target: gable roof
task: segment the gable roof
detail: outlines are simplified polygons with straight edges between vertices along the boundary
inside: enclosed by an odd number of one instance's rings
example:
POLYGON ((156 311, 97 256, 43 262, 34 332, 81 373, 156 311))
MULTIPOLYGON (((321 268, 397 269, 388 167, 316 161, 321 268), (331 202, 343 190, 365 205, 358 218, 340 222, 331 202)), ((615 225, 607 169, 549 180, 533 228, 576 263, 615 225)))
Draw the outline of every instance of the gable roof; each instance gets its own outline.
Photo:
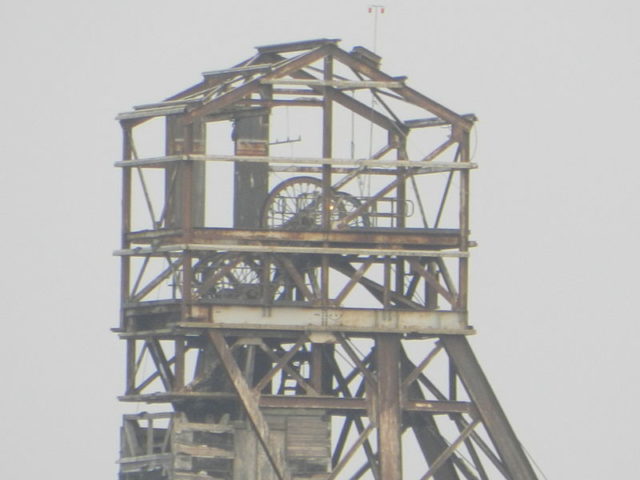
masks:
POLYGON ((204 72, 202 81, 158 103, 136 106, 133 111, 120 114, 117 119, 130 125, 136 125, 156 116, 181 115, 186 123, 198 120, 213 120, 233 117, 247 110, 285 105, 316 105, 328 99, 337 103, 387 130, 405 133, 412 128, 450 124, 466 130, 470 129, 475 119, 472 115, 460 115, 410 87, 406 83, 406 77, 394 77, 383 72, 379 67, 381 57, 365 48, 357 46, 348 52, 339 48, 337 39, 319 39, 257 47, 257 54, 228 69, 204 72), (403 119, 388 104, 388 100, 404 102, 422 109, 435 117, 403 119), (381 108, 375 108, 359 100, 351 92, 364 89, 371 91, 381 108), (334 74, 337 64, 348 74, 334 74))

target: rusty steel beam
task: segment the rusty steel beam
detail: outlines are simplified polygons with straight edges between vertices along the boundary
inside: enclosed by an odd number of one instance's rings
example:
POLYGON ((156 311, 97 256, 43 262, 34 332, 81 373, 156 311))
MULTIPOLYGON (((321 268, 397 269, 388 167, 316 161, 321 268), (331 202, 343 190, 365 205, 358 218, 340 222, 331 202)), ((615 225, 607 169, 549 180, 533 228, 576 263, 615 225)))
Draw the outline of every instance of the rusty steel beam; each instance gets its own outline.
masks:
MULTIPOLYGON (((406 86, 398 88, 390 88, 409 102, 417 105, 445 120, 453 124, 458 125, 468 130, 473 126, 473 122, 418 92, 406 86)), ((366 62, 361 60, 356 56, 350 55, 336 46, 332 46, 330 52, 336 59, 373 80, 389 82, 397 81, 399 79, 389 76, 366 62)))
POLYGON ((377 388, 375 405, 377 417, 378 435, 378 446, 381 478, 386 479, 402 479, 402 465, 401 440, 402 428, 400 390, 400 337, 392 334, 378 334, 376 338, 375 360, 377 369, 377 388))
POLYGON ((328 44, 316 48, 306 53, 288 61, 266 74, 228 92, 200 106, 193 109, 186 114, 186 121, 193 121, 198 118, 203 117, 214 112, 219 111, 254 92, 258 91, 262 81, 280 77, 290 74, 324 57, 328 51, 329 45, 328 44))
MULTIPOLYGON (((419 247, 428 247, 444 249, 459 247, 459 233, 457 229, 380 229, 368 228, 361 231, 357 229, 323 232, 311 231, 253 230, 217 228, 194 228, 192 243, 211 244, 228 242, 254 244, 276 244, 283 241, 291 243, 332 243, 347 246, 351 244, 364 245, 400 245, 408 249, 419 247)), ((139 244, 149 243, 164 244, 179 243, 180 237, 179 232, 170 230, 166 231, 148 230, 128 233, 126 238, 129 242, 139 244)))

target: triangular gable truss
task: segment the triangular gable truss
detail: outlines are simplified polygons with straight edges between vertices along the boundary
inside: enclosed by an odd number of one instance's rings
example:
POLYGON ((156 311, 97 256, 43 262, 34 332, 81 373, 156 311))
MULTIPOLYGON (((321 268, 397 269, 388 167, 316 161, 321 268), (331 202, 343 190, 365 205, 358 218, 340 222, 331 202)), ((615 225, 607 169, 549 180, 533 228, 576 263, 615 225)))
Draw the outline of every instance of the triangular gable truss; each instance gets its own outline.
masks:
POLYGON ((456 113, 406 85, 404 77, 394 77, 383 72, 377 67, 375 54, 361 47, 355 47, 350 53, 338 48, 337 40, 322 39, 310 41, 260 47, 257 54, 229 69, 203 73, 204 79, 197 84, 159 103, 137 106, 133 112, 121 114, 119 120, 135 125, 155 116, 171 114, 183 114, 186 124, 198 119, 206 119, 214 115, 248 108, 245 102, 256 96, 278 105, 274 95, 295 95, 296 93, 330 99, 388 131, 404 135, 412 128, 449 124, 468 132, 473 123, 473 119, 456 113), (435 118, 401 120, 380 96, 386 96, 417 106, 432 114, 435 118), (383 107, 383 111, 373 108, 344 92, 368 88, 383 107), (354 73, 351 79, 333 74, 332 61, 337 61, 354 73), (325 68, 317 68, 312 65, 324 60, 325 68), (279 90, 278 86, 290 87, 279 90))

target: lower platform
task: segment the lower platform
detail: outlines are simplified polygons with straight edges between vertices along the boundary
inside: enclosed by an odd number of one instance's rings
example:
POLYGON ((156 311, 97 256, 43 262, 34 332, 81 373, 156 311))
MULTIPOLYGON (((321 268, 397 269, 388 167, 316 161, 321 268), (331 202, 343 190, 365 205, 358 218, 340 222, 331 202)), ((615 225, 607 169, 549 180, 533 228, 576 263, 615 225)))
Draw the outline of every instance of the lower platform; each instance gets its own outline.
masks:
POLYGON ((462 312, 381 310, 367 309, 330 309, 289 307, 285 308, 275 308, 224 306, 194 306, 191 311, 198 318, 205 318, 208 325, 224 328, 277 329, 293 329, 323 331, 375 332, 394 333, 432 333, 436 334, 457 333, 467 333, 469 329, 467 325, 467 314, 462 312))
POLYGON ((158 332, 163 329, 216 328, 231 329, 272 330, 360 333, 390 333, 428 335, 457 334, 467 335, 476 333, 468 324, 466 312, 363 309, 296 307, 274 307, 202 304, 182 305, 178 302, 167 303, 147 302, 125 309, 126 326, 122 335, 153 331, 158 332))

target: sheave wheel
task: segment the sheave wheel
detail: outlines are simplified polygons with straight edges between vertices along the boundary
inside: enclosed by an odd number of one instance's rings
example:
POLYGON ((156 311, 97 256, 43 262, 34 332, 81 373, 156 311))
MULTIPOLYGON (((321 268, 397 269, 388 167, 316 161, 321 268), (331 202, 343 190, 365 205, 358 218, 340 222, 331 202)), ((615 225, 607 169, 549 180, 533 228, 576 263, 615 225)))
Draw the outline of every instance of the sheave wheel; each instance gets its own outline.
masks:
MULTIPOLYGON (((265 202, 262 214, 262 223, 264 228, 271 229, 294 230, 317 230, 321 228, 322 220, 322 181, 318 178, 302 176, 289 179, 282 182, 273 189, 265 202)), ((357 198, 345 192, 338 192, 332 191, 331 212, 331 222, 335 223, 355 211, 361 204, 357 198)), ((361 213, 348 221, 346 226, 350 228, 357 227, 369 227, 368 215, 361 213)))

